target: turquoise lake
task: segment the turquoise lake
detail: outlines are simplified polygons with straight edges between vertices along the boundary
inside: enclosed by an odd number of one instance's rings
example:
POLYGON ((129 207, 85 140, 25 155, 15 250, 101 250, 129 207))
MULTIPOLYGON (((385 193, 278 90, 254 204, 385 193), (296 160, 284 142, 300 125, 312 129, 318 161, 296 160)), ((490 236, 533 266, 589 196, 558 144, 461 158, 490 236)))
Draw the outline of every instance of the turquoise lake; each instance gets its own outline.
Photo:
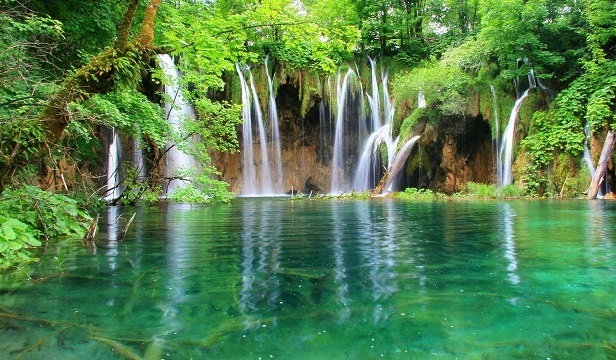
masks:
POLYGON ((102 212, 94 250, 86 248, 80 239, 50 242, 40 255, 40 262, 3 272, 0 281, 0 359, 461 359, 616 359, 616 201, 490 201, 414 202, 383 198, 364 200, 307 200, 240 198, 227 205, 171 205, 139 208, 113 207, 102 212), (123 242, 115 242, 127 219, 136 211, 136 216, 123 242))

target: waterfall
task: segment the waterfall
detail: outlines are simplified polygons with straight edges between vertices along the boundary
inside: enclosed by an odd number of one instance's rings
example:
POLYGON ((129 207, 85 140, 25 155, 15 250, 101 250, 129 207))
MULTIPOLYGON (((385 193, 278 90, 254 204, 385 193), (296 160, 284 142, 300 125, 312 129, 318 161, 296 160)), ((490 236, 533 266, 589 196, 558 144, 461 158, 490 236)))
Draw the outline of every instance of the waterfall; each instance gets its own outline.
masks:
POLYGON ((268 147, 268 138, 258 95, 252 73, 247 66, 243 67, 236 63, 236 69, 241 83, 243 130, 242 141, 243 177, 241 194, 249 196, 283 194, 283 177, 280 134, 278 127, 278 118, 273 89, 273 80, 268 76, 269 92, 268 118, 272 127, 271 143, 268 147), (273 152, 275 172, 270 168, 270 151, 273 152), (255 143, 259 143, 259 155, 255 157, 254 148, 255 143), (259 172, 257 169, 257 160, 260 160, 259 172), (258 131, 253 131, 253 121, 258 131), (258 137, 253 140, 253 136, 258 137), (276 184, 273 183, 276 178, 276 184))
POLYGON ((496 172, 496 178, 498 183, 502 178, 502 169, 501 158, 499 155, 499 145, 500 147, 499 138, 500 133, 499 129, 498 106, 497 98, 494 86, 490 83, 489 85, 493 103, 493 118, 494 130, 492 135, 493 139, 492 145, 495 162, 494 160, 493 166, 496 172))
MULTIPOLYGON (((165 108, 169 124, 175 137, 180 141, 186 141, 189 139, 182 139, 182 123, 185 121, 194 121, 195 115, 191 104, 185 99, 178 83, 181 75, 174 62, 172 57, 166 54, 159 54, 158 57, 165 76, 170 83, 165 85, 165 92, 171 101, 165 102, 165 108)), ((185 184, 185 180, 177 179, 181 175, 177 172, 184 170, 188 170, 195 167, 197 164, 194 158, 178 148, 178 143, 168 143, 166 154, 166 176, 169 180, 166 190, 166 194, 171 194, 176 188, 185 184)))
POLYGON ((512 163, 513 151, 514 131, 517 121, 518 113, 524 99, 529 95, 530 87, 517 99, 511 112, 508 123, 504 131, 499 152, 499 160, 501 161, 500 172, 501 176, 499 180, 498 186, 503 186, 511 184, 513 179, 512 176, 512 163))
POLYGON ((236 64, 236 69, 240 79, 242 103, 242 117, 243 121, 242 132, 242 147, 243 181, 242 192, 245 194, 254 194, 257 192, 256 185, 256 170, 254 162, 254 158, 252 142, 252 128, 251 109, 250 92, 243 72, 239 64, 236 64))
POLYGON ((584 149, 583 160, 586 164, 588 168, 590 175, 591 181, 593 177, 594 179, 595 172, 595 168, 593 163, 588 145, 588 140, 590 137, 590 130, 588 124, 585 124, 584 129, 585 136, 584 149))
POLYGON ((120 169, 121 145, 119 135, 115 128, 110 128, 111 134, 108 150, 107 167, 107 189, 105 197, 105 200, 109 202, 113 201, 121 195, 120 182, 120 169))
MULTIPOLYGON (((529 94, 530 90, 536 87, 536 82, 532 68, 528 76, 529 86, 515 102, 510 115, 508 123, 504 131, 500 146, 498 159, 502 161, 500 168, 501 176, 498 180, 499 180, 498 186, 503 186, 511 184, 513 179, 512 172, 513 150, 514 132, 517 122, 519 111, 523 102, 529 94)), ((516 81, 516 87, 520 83, 516 81)))
POLYGON ((380 179, 381 167, 381 163, 386 163, 386 168, 390 169, 393 160, 396 154, 396 150, 399 138, 393 138, 392 133, 392 125, 394 114, 394 107, 388 91, 388 76, 387 72, 382 73, 383 103, 383 115, 380 111, 380 105, 379 86, 376 74, 376 61, 369 58, 371 68, 372 94, 367 96, 371 112, 372 126, 372 133, 365 139, 355 173, 353 184, 353 189, 359 191, 364 191, 375 187, 380 179), (385 145, 387 159, 380 159, 380 150, 382 145, 385 145))
POLYGON ((417 108, 426 108, 427 104, 426 103, 425 95, 420 91, 418 94, 417 104, 417 108))
POLYGON ((269 195, 273 194, 272 174, 270 168, 267 141, 267 135, 263 119, 263 115, 260 104, 258 94, 256 90, 253 76, 250 71, 250 85, 253 97, 253 109, 258 130, 261 160, 261 190, 259 194, 264 195, 269 195))
POLYGON ((270 74, 268 65, 269 55, 265 58, 265 68, 267 75, 269 90, 268 113, 268 123, 271 128, 271 153, 273 153, 274 157, 275 172, 273 176, 275 181, 274 188, 278 190, 280 189, 284 189, 284 177, 282 160, 281 141, 278 118, 278 115, 273 82, 274 73, 270 74))
MULTIPOLYGON (((368 99, 371 111, 372 126, 371 131, 374 132, 382 126, 381 122, 380 113, 380 100, 379 95, 378 82, 376 74, 376 59, 368 58, 371 68, 371 72, 372 96, 368 95, 368 99)), ((386 87, 384 84, 384 90, 386 87)))
POLYGON ((330 190, 331 193, 340 193, 347 190, 347 175, 345 172, 344 145, 345 130, 344 132, 345 113, 347 109, 346 103, 349 90, 349 80, 352 74, 354 74, 353 70, 349 69, 343 78, 340 73, 338 74, 337 91, 337 103, 336 118, 332 167, 332 176, 330 190))

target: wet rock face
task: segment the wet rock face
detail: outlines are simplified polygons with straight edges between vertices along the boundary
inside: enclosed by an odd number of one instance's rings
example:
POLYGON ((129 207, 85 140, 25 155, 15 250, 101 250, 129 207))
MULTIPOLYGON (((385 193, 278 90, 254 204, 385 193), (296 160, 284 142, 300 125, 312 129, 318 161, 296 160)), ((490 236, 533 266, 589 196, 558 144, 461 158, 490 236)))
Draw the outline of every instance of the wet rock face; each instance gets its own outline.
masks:
MULTIPOLYGON (((276 100, 280 128, 282 164, 284 171, 283 187, 285 193, 301 191, 307 192, 322 193, 328 189, 331 177, 331 145, 321 140, 321 132, 319 121, 319 100, 312 101, 313 105, 307 112, 305 116, 301 116, 301 106, 299 90, 290 80, 278 86, 276 100)), ((240 153, 229 154, 213 153, 212 158, 213 163, 221 173, 221 179, 229 183, 231 192, 241 193, 242 179, 242 158, 240 153)), ((254 160, 257 178, 261 177, 261 171, 260 144, 253 144, 254 160)), ((325 133, 326 138, 331 135, 325 133)))
POLYGON ((494 181, 493 163, 494 159, 492 146, 490 126, 481 116, 468 118, 448 116, 443 118, 435 125, 428 125, 420 141, 420 149, 410 157, 407 169, 407 187, 426 188, 450 194, 462 190, 462 185, 470 181, 485 183, 489 183, 494 181))
MULTIPOLYGON (((463 184, 469 181, 487 183, 494 182, 494 152, 491 137, 490 124, 478 113, 474 115, 458 116, 443 116, 426 127, 418 146, 412 152, 406 165, 406 173, 399 183, 399 190, 409 187, 426 188, 447 193, 453 193, 461 190, 463 184)), ((310 99, 311 105, 303 117, 301 113, 300 89, 290 80, 278 86, 276 98, 282 143, 281 149, 284 174, 284 192, 297 191, 320 193, 329 191, 332 173, 332 151, 334 127, 331 123, 336 120, 327 118, 328 126, 322 126, 319 116, 319 98, 310 99)), ((240 152, 235 154, 212 154, 213 163, 222 173, 221 178, 230 184, 231 191, 241 194, 242 178, 242 160, 240 152)), ((259 144, 255 144, 253 148, 257 177, 260 177, 260 151, 259 144)), ((328 108, 325 113, 332 114, 328 108)))

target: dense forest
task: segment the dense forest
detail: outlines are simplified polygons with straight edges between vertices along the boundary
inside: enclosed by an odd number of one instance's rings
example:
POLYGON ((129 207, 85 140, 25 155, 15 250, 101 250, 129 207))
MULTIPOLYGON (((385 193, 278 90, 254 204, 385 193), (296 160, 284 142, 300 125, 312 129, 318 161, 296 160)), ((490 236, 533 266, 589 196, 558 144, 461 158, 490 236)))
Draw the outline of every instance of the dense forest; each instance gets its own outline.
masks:
POLYGON ((407 139, 422 118, 435 128, 445 122, 465 118, 480 98, 479 112, 492 130, 505 127, 506 115, 529 84, 520 82, 531 74, 538 87, 521 113, 513 169, 514 184, 530 197, 597 196, 601 184, 614 182, 613 148, 616 125, 616 3, 608 0, 506 0, 396 0, 294 0, 253 1, 249 0, 67 0, 50 2, 41 0, 0 0, 0 185, 0 267, 31 257, 27 250, 52 236, 83 235, 92 221, 90 214, 107 202, 128 204, 157 202, 169 175, 162 171, 162 162, 170 142, 198 160, 199 173, 189 168, 173 177, 190 179, 189 185, 169 198, 175 201, 228 201, 232 196, 212 157, 212 153, 238 152, 242 108, 237 89, 232 89, 237 64, 261 64, 266 57, 302 90, 299 116, 306 116, 309 100, 319 96, 315 80, 337 75, 341 67, 365 67, 368 59, 378 58, 389 70, 396 110, 393 131, 407 139), (149 163, 146 176, 128 163, 124 168, 123 192, 110 198, 101 175, 109 129, 139 141, 149 163), (170 100, 161 89, 168 81, 159 64, 159 54, 171 54, 182 73, 181 84, 196 112, 196 120, 173 132, 162 104, 170 100), (597 169, 591 183, 589 173, 581 163, 585 148, 597 169), (490 88, 502 95, 491 99, 490 88), (419 98, 428 105, 417 110, 419 98), (494 116, 500 110, 501 120, 494 116))

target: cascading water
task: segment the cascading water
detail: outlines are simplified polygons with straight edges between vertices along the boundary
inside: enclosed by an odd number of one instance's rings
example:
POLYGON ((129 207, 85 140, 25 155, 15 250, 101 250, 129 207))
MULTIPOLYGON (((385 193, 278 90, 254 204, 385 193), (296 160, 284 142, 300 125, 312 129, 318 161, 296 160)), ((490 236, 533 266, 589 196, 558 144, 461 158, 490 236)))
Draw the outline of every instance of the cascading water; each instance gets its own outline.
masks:
POLYGON ((584 127, 585 138, 583 159, 588 168, 590 175, 590 179, 594 178, 595 172, 595 168, 593 163, 588 145, 588 140, 590 136, 590 130, 588 125, 587 123, 584 127))
POLYGON ((121 146, 119 134, 115 128, 110 128, 110 140, 108 149, 107 168, 107 190, 104 197, 106 201, 111 202, 118 198, 121 194, 120 183, 121 185, 120 172, 120 168, 121 146))
POLYGON ((273 86, 273 80, 270 76, 266 58, 266 71, 268 71, 269 98, 268 109, 268 123, 271 128, 271 138, 269 142, 257 91, 252 73, 249 68, 236 64, 236 70, 240 80, 242 96, 242 110, 243 126, 242 145, 243 175, 241 194, 247 196, 270 196, 284 193, 284 175, 282 167, 281 140, 278 123, 278 117, 273 86), (255 155, 254 146, 259 143, 259 155, 255 155), (274 171, 270 165, 270 154, 274 159, 274 171), (253 125, 256 125, 257 131, 253 131, 253 125), (257 168, 258 159, 261 165, 257 168))
MULTIPOLYGON (((511 184, 513 179, 512 172, 513 145, 514 137, 514 132, 517 122, 519 111, 523 102, 529 94, 530 90, 536 87, 534 72, 532 70, 528 76, 529 86, 516 101, 512 109, 507 126, 504 131, 499 151, 498 160, 502 161, 500 168, 501 174, 497 186, 503 186, 511 184)), ((517 87, 518 82, 516 82, 516 89, 517 87)))
POLYGON ((255 194, 257 191, 256 176, 256 168, 254 162, 254 158, 252 142, 252 126, 251 105, 250 92, 243 72, 239 64, 236 64, 236 69, 240 79, 242 103, 242 116, 243 120, 242 133, 242 148, 243 170, 243 181, 242 192, 245 194, 255 194))
POLYGON ((425 95, 421 91, 418 93, 417 106, 419 108, 426 108, 427 104, 426 103, 425 95))
POLYGON ((348 177, 345 171, 344 151, 345 125, 345 118, 347 107, 347 98, 349 94, 349 79, 355 74, 352 69, 349 69, 344 76, 338 73, 337 92, 337 104, 336 119, 333 154, 332 169, 332 176, 330 190, 331 193, 341 193, 347 190, 348 185, 348 177))
POLYGON ((393 138, 392 133, 392 124, 394 113, 394 108, 388 90, 388 76, 386 72, 382 74, 383 100, 383 115, 380 111, 379 85, 376 74, 376 60, 369 58, 371 69, 372 91, 372 95, 367 95, 371 113, 371 118, 372 132, 363 143, 363 148, 357 166, 353 183, 353 189, 359 191, 364 191, 375 187, 380 178, 381 165, 380 152, 381 145, 385 145, 386 151, 386 168, 389 169, 395 156, 399 138, 393 138))
POLYGON ((250 83, 253 99, 253 106, 256 124, 257 124, 259 140, 261 160, 261 188, 260 195, 273 195, 273 182, 269 159, 267 140, 267 135, 263 119, 263 115, 260 104, 258 94, 256 90, 253 76, 250 72, 250 83))
POLYGON ((270 74, 268 65, 269 55, 265 58, 265 68, 267 75, 269 91, 268 110, 268 123, 271 128, 271 134, 270 151, 274 157, 274 171, 273 175, 274 183, 274 189, 278 190, 283 189, 284 183, 284 176, 282 162, 281 140, 278 119, 278 115, 274 87, 274 73, 270 74))
MULTIPOLYGON (((173 137, 175 137, 180 141, 186 141, 190 139, 182 139, 181 130, 182 123, 185 121, 194 121, 195 115, 191 104, 185 100, 182 92, 178 83, 181 75, 174 62, 172 57, 166 54, 159 54, 158 57, 162 69, 169 83, 165 85, 165 93, 171 101, 165 102, 165 107, 167 118, 173 132, 173 137)), ((179 171, 193 169, 197 166, 195 159, 178 148, 177 144, 168 143, 166 154, 166 168, 167 166, 166 176, 170 181, 164 189, 167 194, 171 194, 176 188, 183 185, 185 181, 177 178, 180 177, 179 171)))
MULTIPOLYGON (((376 72, 376 60, 368 57, 370 63, 371 69, 371 73, 372 95, 368 97, 371 113, 372 125, 371 132, 374 132, 382 126, 380 115, 380 99, 379 95, 378 82, 376 72)), ((385 83, 383 88, 386 89, 385 83)))

